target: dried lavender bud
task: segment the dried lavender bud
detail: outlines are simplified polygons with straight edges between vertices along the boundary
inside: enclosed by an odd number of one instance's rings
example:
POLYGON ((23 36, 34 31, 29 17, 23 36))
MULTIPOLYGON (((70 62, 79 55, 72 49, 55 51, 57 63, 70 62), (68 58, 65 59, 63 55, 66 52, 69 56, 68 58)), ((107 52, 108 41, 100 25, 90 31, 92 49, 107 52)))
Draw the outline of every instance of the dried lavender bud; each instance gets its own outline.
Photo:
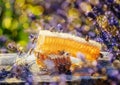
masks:
POLYGON ((63 28, 61 24, 59 24, 56 26, 56 31, 57 29, 60 33, 61 32, 63 28))

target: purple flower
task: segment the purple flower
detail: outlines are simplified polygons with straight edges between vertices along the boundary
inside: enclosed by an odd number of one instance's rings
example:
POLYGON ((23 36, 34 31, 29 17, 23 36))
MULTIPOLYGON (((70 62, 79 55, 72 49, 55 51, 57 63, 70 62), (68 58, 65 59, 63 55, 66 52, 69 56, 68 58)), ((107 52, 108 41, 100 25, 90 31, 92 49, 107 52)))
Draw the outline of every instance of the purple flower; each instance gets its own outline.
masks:
POLYGON ((5 43, 7 40, 8 39, 4 36, 0 36, 0 43, 5 43))

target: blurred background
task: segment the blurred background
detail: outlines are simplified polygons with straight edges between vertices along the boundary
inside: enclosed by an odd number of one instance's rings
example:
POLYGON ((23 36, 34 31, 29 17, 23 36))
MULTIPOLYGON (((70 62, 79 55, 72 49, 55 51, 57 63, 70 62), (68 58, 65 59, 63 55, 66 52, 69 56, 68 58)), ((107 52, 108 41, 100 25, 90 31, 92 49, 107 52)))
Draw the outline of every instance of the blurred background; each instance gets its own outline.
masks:
POLYGON ((35 35, 37 34, 39 29, 43 29, 56 31, 60 31, 69 33, 73 34, 77 36, 84 37, 89 36, 91 40, 92 39, 98 42, 100 42, 103 47, 102 51, 105 51, 110 52, 114 54, 115 58, 120 56, 120 1, 118 0, 0 0, 0 52, 9 52, 7 49, 7 44, 10 42, 14 42, 19 45, 23 47, 26 51, 30 48, 31 44, 29 43, 31 38, 34 37, 30 35, 35 35))

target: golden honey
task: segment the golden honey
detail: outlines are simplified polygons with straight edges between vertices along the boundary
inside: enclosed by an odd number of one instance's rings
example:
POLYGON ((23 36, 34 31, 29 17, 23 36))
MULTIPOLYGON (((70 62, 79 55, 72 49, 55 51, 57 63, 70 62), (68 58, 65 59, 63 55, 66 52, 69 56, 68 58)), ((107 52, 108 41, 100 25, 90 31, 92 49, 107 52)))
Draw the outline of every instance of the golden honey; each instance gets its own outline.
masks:
MULTIPOLYGON (((83 38, 82 38, 72 35, 65 33, 52 32, 45 30, 41 30, 38 38, 35 50, 35 53, 39 52, 45 55, 47 56, 43 56, 42 55, 42 59, 45 60, 47 57, 48 59, 47 55, 53 54, 57 54, 59 50, 60 51, 62 51, 63 50, 70 53, 72 55, 70 56, 76 57, 76 55, 79 51, 80 52, 84 54, 86 59, 91 60, 95 60, 98 56, 100 52, 101 48, 101 45, 98 43, 92 40, 87 41, 83 38)), ((60 59, 62 60, 61 62, 58 58, 58 60, 54 60, 55 63, 62 62, 64 62, 64 60, 60 59)), ((44 61, 39 60, 37 60, 38 64, 37 62, 38 65, 42 63, 39 63, 44 61)))

